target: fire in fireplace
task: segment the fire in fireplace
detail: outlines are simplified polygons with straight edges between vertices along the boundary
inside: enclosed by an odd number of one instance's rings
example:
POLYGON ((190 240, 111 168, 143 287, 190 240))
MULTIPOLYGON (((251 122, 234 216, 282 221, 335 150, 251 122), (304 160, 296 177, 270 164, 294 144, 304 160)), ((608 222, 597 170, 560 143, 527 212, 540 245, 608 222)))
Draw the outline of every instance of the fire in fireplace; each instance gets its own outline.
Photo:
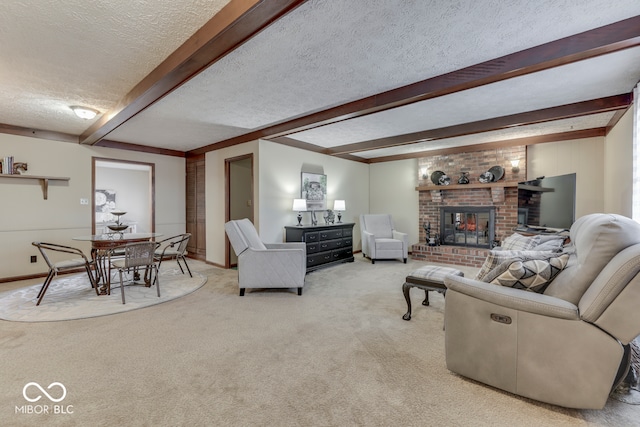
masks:
POLYGON ((473 247, 491 248, 494 240, 495 232, 495 207, 485 206, 480 207, 464 206, 449 206, 440 208, 440 236, 441 244, 446 245, 466 246, 473 247))

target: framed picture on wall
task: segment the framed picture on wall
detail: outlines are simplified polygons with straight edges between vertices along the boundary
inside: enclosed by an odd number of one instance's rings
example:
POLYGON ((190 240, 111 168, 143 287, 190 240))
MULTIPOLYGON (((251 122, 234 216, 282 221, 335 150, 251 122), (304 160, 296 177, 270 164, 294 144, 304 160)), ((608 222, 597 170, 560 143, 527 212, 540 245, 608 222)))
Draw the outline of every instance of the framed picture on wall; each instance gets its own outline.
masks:
POLYGON ((307 211, 316 211, 325 210, 327 207, 327 179, 326 175, 303 172, 301 174, 301 198, 305 199, 307 203, 307 211))
POLYGON ((114 221, 115 217, 110 212, 116 209, 116 191, 114 190, 96 189, 94 198, 95 200, 95 223, 103 222, 107 222, 114 221))

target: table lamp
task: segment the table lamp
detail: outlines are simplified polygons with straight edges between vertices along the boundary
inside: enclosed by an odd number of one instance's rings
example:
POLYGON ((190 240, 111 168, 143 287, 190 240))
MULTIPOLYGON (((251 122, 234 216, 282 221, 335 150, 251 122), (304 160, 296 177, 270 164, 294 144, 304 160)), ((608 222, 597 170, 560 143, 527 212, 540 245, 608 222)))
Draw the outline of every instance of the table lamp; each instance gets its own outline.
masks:
POLYGON ((334 209, 337 213, 338 220, 337 223, 341 223, 341 212, 345 211, 345 206, 346 208, 345 201, 343 200, 335 200, 334 203, 334 209))
POLYGON ((302 218, 301 212, 307 210, 306 199, 294 199, 293 201, 293 205, 292 210, 294 211, 298 211, 298 217, 297 215, 298 222, 297 226, 302 226, 301 222, 302 218))

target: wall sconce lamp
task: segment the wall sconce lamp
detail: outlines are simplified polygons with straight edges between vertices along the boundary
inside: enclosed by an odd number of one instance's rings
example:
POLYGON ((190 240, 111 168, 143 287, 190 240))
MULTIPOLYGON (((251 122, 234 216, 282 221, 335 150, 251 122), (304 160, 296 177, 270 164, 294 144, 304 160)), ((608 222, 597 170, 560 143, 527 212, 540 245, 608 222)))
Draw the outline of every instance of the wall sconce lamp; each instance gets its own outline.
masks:
POLYGON ((297 226, 302 226, 301 222, 302 218, 301 212, 307 210, 307 208, 306 199, 294 199, 293 201, 293 205, 292 210, 294 211, 298 211, 298 215, 297 216, 298 222, 297 226))
POLYGON ((427 169, 426 167, 422 167, 420 170, 420 175, 421 179, 427 179, 427 169))
POLYGON ((512 172, 517 173, 518 173, 520 169, 519 168, 519 159, 515 159, 517 160, 511 160, 512 170, 512 172))
POLYGON ((88 120, 95 118, 99 111, 96 110, 91 108, 79 106, 70 106, 70 109, 80 118, 88 120))
POLYGON ((334 203, 334 209, 337 213, 338 220, 337 223, 341 223, 341 212, 345 211, 346 205, 344 200, 335 200, 334 203))

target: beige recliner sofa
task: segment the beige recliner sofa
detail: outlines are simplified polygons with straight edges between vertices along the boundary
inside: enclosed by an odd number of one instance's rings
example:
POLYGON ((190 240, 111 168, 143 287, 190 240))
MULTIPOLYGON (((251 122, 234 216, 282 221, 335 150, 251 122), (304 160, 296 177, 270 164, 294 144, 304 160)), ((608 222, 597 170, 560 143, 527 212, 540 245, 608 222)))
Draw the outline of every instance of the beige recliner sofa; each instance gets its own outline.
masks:
POLYGON ((451 371, 503 390, 540 401, 571 408, 598 409, 603 408, 611 391, 626 374, 629 366, 629 343, 640 334, 640 224, 623 216, 608 214, 593 214, 579 218, 570 229, 571 242, 569 262, 542 294, 455 276, 444 278, 447 289, 445 304, 445 333, 446 365, 451 371))
POLYGON ((306 244, 301 242, 264 244, 260 238, 250 219, 245 218, 240 220, 231 220, 225 224, 225 230, 232 246, 238 258, 238 279, 240 291, 240 297, 244 295, 246 288, 297 288, 299 296, 305 283, 306 267, 306 244))

